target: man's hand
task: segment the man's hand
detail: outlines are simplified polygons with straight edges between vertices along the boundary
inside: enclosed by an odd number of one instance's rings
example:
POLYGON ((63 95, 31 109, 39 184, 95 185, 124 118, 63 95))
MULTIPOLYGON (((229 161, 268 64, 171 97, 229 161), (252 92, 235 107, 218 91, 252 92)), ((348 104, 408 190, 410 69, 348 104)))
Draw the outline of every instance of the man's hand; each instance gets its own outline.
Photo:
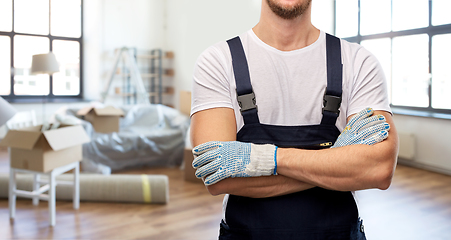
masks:
POLYGON ((202 178, 207 176, 204 181, 205 185, 211 185, 229 177, 243 177, 266 176, 276 174, 277 165, 276 156, 277 147, 269 144, 261 145, 234 141, 230 142, 211 141, 200 145, 194 148, 193 153, 196 157, 193 162, 193 166, 196 170, 196 178, 202 178))
POLYGON ((357 144, 373 145, 380 142, 384 140, 388 137, 388 130, 390 129, 390 125, 386 121, 385 117, 381 115, 372 116, 374 111, 370 108, 366 108, 358 113, 350 119, 348 123, 343 131, 337 139, 336 143, 330 148, 333 148, 357 144))

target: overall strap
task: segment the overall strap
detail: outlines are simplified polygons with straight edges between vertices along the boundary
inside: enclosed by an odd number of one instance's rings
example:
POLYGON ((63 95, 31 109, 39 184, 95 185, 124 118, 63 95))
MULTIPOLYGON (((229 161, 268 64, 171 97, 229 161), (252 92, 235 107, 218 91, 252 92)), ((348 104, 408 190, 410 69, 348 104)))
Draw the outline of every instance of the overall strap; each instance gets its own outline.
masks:
POLYGON ((259 123, 259 118, 258 118, 256 101, 254 92, 253 91, 250 79, 249 70, 247 61, 243 47, 241 41, 239 37, 236 37, 227 41, 231 52, 232 59, 232 63, 235 79, 236 84, 237 98, 241 113, 243 117, 245 124, 259 123))
POLYGON ((320 124, 335 125, 337 119, 339 115, 339 109, 341 104, 342 98, 342 67, 341 48, 340 39, 332 35, 326 34, 326 47, 327 69, 327 85, 323 100, 324 107, 322 108, 323 117, 320 124))

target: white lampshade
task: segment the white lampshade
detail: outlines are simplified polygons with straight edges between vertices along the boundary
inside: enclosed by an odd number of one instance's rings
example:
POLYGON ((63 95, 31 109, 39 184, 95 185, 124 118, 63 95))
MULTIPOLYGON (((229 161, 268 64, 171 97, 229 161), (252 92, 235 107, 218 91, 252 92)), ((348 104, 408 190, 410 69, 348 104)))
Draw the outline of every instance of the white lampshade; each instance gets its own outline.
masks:
POLYGON ((0 126, 2 126, 4 124, 16 114, 16 110, 6 101, 2 98, 0 96, 0 126))
POLYGON ((52 74, 56 72, 59 72, 59 66, 56 59, 55 55, 51 52, 44 54, 33 55, 32 60, 31 74, 52 74))

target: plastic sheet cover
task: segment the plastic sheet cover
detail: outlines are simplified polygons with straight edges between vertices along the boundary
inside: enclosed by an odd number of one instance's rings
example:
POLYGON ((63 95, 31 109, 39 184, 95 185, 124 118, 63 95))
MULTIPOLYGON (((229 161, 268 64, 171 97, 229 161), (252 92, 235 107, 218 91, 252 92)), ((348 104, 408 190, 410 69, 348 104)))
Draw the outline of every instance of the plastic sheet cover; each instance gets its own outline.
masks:
MULTIPOLYGON (((183 160, 183 152, 185 144, 185 139, 189 125, 189 117, 180 113, 178 110, 158 104, 146 105, 125 106, 119 107, 124 111, 125 115, 120 121, 120 131, 106 134, 95 132, 90 122, 82 120, 75 113, 80 109, 65 109, 56 114, 55 118, 61 122, 72 123, 79 121, 82 125, 91 139, 91 142, 83 145, 83 159, 82 163, 83 167, 104 165, 108 167, 113 171, 144 166, 154 167, 157 166, 179 166, 183 160)), ((105 171, 96 171, 106 174, 105 171)))

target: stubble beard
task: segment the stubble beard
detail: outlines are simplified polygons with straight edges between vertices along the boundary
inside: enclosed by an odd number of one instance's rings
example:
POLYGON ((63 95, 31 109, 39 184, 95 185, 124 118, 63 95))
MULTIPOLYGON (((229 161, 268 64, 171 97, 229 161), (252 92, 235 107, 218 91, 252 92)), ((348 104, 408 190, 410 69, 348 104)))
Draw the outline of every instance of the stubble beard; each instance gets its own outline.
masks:
POLYGON ((309 7, 311 3, 311 0, 308 0, 304 2, 298 4, 291 7, 286 7, 279 5, 276 1, 278 0, 266 0, 271 10, 278 16, 284 19, 285 19, 289 20, 294 19, 302 15, 309 7))

